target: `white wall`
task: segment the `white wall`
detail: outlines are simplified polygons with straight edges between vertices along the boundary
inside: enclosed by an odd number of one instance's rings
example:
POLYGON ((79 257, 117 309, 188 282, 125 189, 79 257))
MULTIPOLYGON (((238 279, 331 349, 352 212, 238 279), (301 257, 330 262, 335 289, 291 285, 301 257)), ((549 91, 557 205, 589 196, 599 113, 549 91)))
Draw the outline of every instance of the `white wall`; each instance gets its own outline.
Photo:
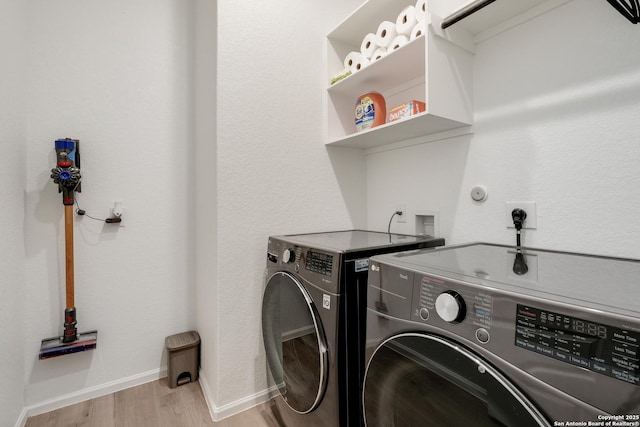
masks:
MULTIPOLYGON (((606 2, 597 0, 571 2, 549 13, 479 44, 474 61, 475 122, 473 135, 391 151, 371 153, 367 156, 367 199, 369 228, 385 229, 396 202, 406 202, 409 213, 418 210, 436 210, 440 212, 441 235, 451 244, 479 240, 510 244, 515 243, 514 231, 505 225, 505 201, 536 200, 538 229, 524 233, 524 245, 640 258, 640 221, 635 217, 640 210, 640 167, 640 133, 637 124, 640 113, 640 55, 636 54, 640 39, 640 29, 630 23, 606 2), (488 187, 489 199, 483 203, 472 202, 470 189, 478 183, 488 187)), ((394 231, 412 231, 410 223, 392 225, 394 231)))
POLYGON ((326 34, 359 5, 361 1, 333 2, 328 6, 325 0, 274 2, 261 2, 218 0, 217 116, 217 254, 216 301, 210 302, 217 333, 212 358, 203 361, 204 378, 212 389, 216 407, 214 412, 224 415, 246 397, 259 395, 268 387, 261 331, 261 306, 267 239, 269 235, 351 228, 364 225, 365 188, 364 159, 362 153, 349 150, 329 152, 324 146, 323 88, 327 85, 323 54, 326 34))
POLYGON ((25 40, 26 6, 22 0, 0 0, 0 51, 3 59, 0 70, 0 148, 3 154, 4 164, 0 172, 2 202, 0 206, 0 227, 2 238, 0 249, 0 270, 2 274, 2 284, 0 288, 0 376, 2 383, 0 390, 0 426, 12 426, 21 415, 24 404, 24 340, 25 336, 24 323, 25 294, 24 207, 25 198, 24 194, 26 157, 25 139, 26 133, 26 105, 25 101, 26 83, 24 77, 26 70, 26 45, 25 40))
POLYGON ((193 1, 155 0, 126 1, 70 0, 55 1, 31 0, 29 26, 27 170, 25 223, 27 261, 25 322, 27 387, 26 405, 45 411, 58 400, 69 404, 73 394, 127 386, 122 381, 155 378, 166 365, 165 336, 195 328, 193 221, 194 194, 192 165, 193 155, 193 1), (94 217, 107 217, 115 201, 123 202, 125 210, 121 227, 75 216, 75 281, 79 331, 98 329, 98 349, 39 362, 38 357, 41 339, 62 334, 64 299, 64 245, 63 204, 49 175, 54 163, 54 139, 62 137, 78 138, 81 142, 83 184, 78 198, 81 207, 94 217))

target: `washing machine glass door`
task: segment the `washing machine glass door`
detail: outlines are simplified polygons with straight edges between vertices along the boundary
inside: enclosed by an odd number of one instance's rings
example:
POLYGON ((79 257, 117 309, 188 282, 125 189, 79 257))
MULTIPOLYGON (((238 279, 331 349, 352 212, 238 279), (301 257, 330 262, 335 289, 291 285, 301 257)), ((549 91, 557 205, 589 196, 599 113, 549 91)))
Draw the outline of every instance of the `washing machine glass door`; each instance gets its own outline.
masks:
POLYGON ((268 365, 280 393, 288 405, 295 411, 302 414, 310 412, 320 403, 326 387, 328 362, 327 346, 325 337, 317 310, 309 294, 297 278, 287 272, 278 272, 268 279, 263 299, 262 319, 263 337, 268 365))
POLYGON ((548 422, 527 398, 499 372, 469 351, 447 340, 431 335, 410 333, 398 335, 386 341, 376 349, 367 367, 363 395, 366 426, 377 426, 452 426, 492 426, 524 427, 531 426, 551 426, 548 422))

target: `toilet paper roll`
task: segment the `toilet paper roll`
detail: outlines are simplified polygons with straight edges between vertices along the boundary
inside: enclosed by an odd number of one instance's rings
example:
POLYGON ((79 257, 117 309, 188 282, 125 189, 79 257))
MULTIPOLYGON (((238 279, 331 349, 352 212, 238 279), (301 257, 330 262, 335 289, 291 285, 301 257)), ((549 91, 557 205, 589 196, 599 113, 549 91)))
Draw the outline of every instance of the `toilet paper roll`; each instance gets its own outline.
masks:
POLYGON ((416 18, 418 22, 425 22, 426 20, 427 15, 426 4, 427 0, 417 0, 415 7, 416 18))
POLYGON ((405 45, 409 42, 409 38, 407 36, 403 35, 399 35, 394 38, 389 46, 388 51, 393 51, 398 49, 405 45))
POLYGON ((379 60, 387 55, 387 49, 383 48, 378 48, 372 55, 371 59, 369 60, 372 62, 378 61, 379 60))
POLYGON ((368 65, 369 65, 369 59, 365 58, 363 54, 359 54, 361 55, 355 55, 353 59, 353 64, 351 68, 351 72, 355 74, 356 73, 364 68, 368 65))
POLYGON ((380 22, 380 24, 376 33, 376 42, 379 47, 387 48, 390 44, 393 39, 397 36, 397 31, 395 22, 386 21, 380 22))
POLYGON ((367 58, 360 52, 352 51, 345 57, 344 62, 344 68, 354 73, 360 69, 363 68, 362 65, 367 58))
POLYGON ((356 61, 355 61, 353 66, 352 73, 355 73, 363 69, 368 66, 370 62, 368 58, 364 57, 364 55, 360 55, 360 57, 356 58, 356 61))
POLYGON ((376 34, 370 33, 364 37, 362 42, 360 50, 363 55, 367 58, 371 58, 374 52, 378 47, 376 40, 376 34))
POLYGON ((396 19, 396 30, 398 35, 402 34, 408 37, 410 36, 411 32, 417 23, 416 13, 415 6, 411 5, 403 9, 396 19))
POLYGON ((426 27, 424 22, 418 22, 414 27, 410 35, 410 40, 414 40, 419 37, 425 35, 425 31, 426 27))

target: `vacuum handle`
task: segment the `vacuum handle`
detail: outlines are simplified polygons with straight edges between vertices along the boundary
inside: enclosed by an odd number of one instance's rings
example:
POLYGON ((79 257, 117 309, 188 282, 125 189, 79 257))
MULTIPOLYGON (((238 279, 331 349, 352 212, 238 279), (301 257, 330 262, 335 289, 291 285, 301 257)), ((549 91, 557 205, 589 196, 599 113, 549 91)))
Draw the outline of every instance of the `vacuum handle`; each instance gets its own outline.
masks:
POLYGON ((74 293, 74 250, 73 209, 73 205, 64 205, 65 213, 65 259, 66 281, 66 309, 75 308, 74 293))

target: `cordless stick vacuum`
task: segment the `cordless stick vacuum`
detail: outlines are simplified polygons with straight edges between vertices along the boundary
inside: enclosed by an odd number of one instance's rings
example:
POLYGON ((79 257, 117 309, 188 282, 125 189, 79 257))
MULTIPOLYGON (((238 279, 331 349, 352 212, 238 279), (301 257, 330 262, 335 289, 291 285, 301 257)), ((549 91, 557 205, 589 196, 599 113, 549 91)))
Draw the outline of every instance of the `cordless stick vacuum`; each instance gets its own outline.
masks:
POLYGON ((51 177, 58 186, 58 190, 62 195, 65 212, 65 258, 66 280, 66 307, 64 313, 64 331, 62 337, 54 337, 42 340, 39 359, 45 359, 62 355, 95 349, 97 345, 97 330, 81 333, 77 332, 76 311, 74 297, 74 268, 73 209, 75 192, 80 190, 81 175, 80 168, 79 141, 67 138, 56 140, 55 145, 57 165, 51 171, 51 177))

